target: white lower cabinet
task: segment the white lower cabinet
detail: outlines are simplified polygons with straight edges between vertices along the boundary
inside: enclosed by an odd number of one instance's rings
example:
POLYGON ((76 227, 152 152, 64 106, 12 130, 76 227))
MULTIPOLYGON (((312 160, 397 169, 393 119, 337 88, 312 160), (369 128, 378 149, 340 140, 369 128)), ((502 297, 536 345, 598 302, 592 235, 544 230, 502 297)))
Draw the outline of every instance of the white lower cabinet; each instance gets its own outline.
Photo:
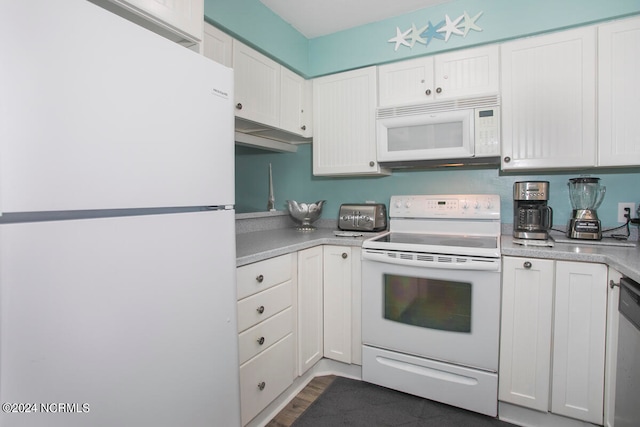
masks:
POLYGON ((547 412, 597 424, 603 424, 603 411, 605 362, 605 343, 607 312, 607 266, 600 264, 508 257, 503 258, 503 288, 499 380, 499 400, 543 412, 547 412))
POLYGON ((295 359, 295 319, 296 261, 295 254, 289 254, 237 268, 238 316, 241 413, 242 424, 246 425, 278 396, 292 384, 297 373, 295 359))
POLYGON ((298 375, 302 375, 323 357, 323 246, 317 246, 297 252, 298 270, 297 274, 298 282, 298 375))
POLYGON ((352 286, 360 283, 360 247, 333 246, 325 245, 323 254, 324 276, 323 282, 324 316, 324 357, 350 364, 361 364, 360 286, 352 286))

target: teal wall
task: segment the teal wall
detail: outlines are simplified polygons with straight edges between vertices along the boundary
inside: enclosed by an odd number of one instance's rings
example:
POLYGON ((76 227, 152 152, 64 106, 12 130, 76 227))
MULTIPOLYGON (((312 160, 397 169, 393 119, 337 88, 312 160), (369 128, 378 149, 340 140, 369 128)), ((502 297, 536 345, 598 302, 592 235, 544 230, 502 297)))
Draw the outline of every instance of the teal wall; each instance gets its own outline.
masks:
POLYGON ((571 213, 571 207, 568 196, 568 179, 585 174, 601 178, 601 184, 607 187, 606 195, 598 213, 604 227, 617 226, 617 202, 629 202, 640 203, 640 168, 615 170, 586 170, 547 174, 521 174, 500 172, 498 168, 483 168, 471 169, 449 168, 426 170, 395 170, 392 175, 383 177, 317 177, 312 175, 311 145, 300 145, 297 153, 276 153, 236 146, 236 207, 238 212, 266 211, 268 195, 268 165, 272 162, 274 190, 277 210, 286 210, 286 200, 291 199, 304 202, 327 201, 323 210, 322 219, 337 219, 339 206, 343 203, 361 203, 367 201, 383 202, 388 206, 390 196, 397 194, 445 194, 490 193, 500 195, 502 223, 513 223, 512 189, 514 181, 545 180, 550 182, 550 205, 554 210, 554 224, 565 226, 571 213))
POLYGON ((257 0, 205 0, 205 19, 306 77, 314 77, 360 67, 500 41, 640 13, 640 0, 458 0, 371 24, 308 40, 257 0), (418 27, 426 25, 430 20, 434 25, 444 19, 445 13, 454 19, 466 11, 471 16, 483 11, 476 23, 483 31, 471 31, 465 38, 453 35, 448 42, 434 39, 427 47, 418 44, 412 49, 402 46, 395 52, 393 43, 387 41, 395 35, 396 26, 405 32, 413 23, 418 27))

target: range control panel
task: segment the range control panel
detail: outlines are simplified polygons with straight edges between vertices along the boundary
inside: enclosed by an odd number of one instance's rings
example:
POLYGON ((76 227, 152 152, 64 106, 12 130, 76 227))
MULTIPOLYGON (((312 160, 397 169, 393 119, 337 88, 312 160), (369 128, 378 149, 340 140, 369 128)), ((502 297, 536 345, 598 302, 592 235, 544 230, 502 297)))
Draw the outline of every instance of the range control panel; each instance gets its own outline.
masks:
POLYGON ((493 194, 468 194, 464 195, 406 195, 392 196, 390 201, 389 216, 397 218, 444 218, 493 219, 500 219, 500 199, 499 195, 493 194))

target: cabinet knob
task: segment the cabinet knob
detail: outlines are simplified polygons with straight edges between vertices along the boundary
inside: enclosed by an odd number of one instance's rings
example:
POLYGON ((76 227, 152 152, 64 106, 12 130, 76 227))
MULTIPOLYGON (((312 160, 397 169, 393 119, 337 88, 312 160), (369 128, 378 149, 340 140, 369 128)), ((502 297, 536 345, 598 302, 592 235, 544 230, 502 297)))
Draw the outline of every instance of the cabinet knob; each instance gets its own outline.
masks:
POLYGON ((618 283, 616 283, 612 280, 610 280, 609 285, 612 290, 615 287, 620 287, 620 284, 618 283))
POLYGON ((532 267, 532 263, 528 261, 527 261, 523 263, 523 267, 526 269, 530 269, 532 267))
POLYGON ((267 384, 263 381, 259 383, 258 384, 258 388, 260 391, 264 390, 264 389, 266 385, 267 384))
POLYGON ((371 167, 375 166, 375 162, 374 161, 370 161, 369 164, 370 168, 371 167))
POLYGON ((436 93, 440 94, 442 92, 442 88, 438 87, 437 89, 436 87, 436 93))
POLYGON ((265 338, 264 337, 260 337, 257 341, 259 345, 263 345, 265 341, 265 338))
POLYGON ((236 105, 236 109, 241 110, 243 107, 244 106, 240 103, 237 103, 236 105))
POLYGON ((261 306, 257 308, 257 312, 261 314, 263 313, 265 309, 264 306, 261 306))
POLYGON ((431 89, 427 89, 425 92, 426 95, 429 96, 433 93, 432 92, 431 89))
POLYGON ((306 129, 306 125, 302 125, 304 126, 301 126, 301 130, 305 131, 306 129))
POLYGON ((505 163, 509 163, 511 160, 511 158, 507 156, 508 157, 504 157, 504 161, 505 163))
POLYGON ((264 277, 262 274, 258 276, 257 275, 256 280, 258 283, 262 283, 264 279, 264 277))
POLYGON ((349 256, 348 255, 345 251, 343 254, 342 252, 342 258, 345 259, 349 256))

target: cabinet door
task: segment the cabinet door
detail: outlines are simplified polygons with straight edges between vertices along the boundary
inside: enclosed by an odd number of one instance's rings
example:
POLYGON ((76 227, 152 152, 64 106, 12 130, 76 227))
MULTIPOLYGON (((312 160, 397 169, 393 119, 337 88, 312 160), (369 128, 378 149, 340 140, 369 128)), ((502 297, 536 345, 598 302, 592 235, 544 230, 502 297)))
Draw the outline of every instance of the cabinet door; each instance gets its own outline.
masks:
POLYGON ((283 67, 281 70, 281 85, 280 108, 280 128, 291 133, 302 135, 304 131, 302 121, 302 116, 304 108, 305 80, 300 76, 283 67))
POLYGON ((556 283, 554 316, 553 365, 551 412, 601 425, 603 421, 604 375, 605 345, 607 302, 607 267, 601 264, 556 261, 556 283))
POLYGON ((351 248, 342 246, 323 246, 324 266, 324 293, 324 356, 345 363, 351 363, 352 333, 351 323, 352 313, 352 285, 351 248))
POLYGON ((298 361, 299 375, 303 374, 323 357, 323 253, 322 246, 318 246, 298 252, 298 361))
POLYGON ((603 425, 606 427, 613 427, 615 415, 615 397, 616 383, 617 361, 618 335, 619 325, 619 313, 618 309, 620 288, 619 285, 620 279, 624 276, 619 272, 612 268, 608 268, 608 275, 609 285, 608 290, 607 313, 607 325, 605 349, 605 378, 604 401, 604 410, 603 425), (618 286, 611 286, 612 282, 618 286))
POLYGON ((210 24, 205 22, 204 24, 203 41, 203 55, 219 63, 228 67, 232 67, 232 37, 216 28, 210 24))
POLYGON ((435 56, 435 95, 437 99, 457 98, 487 94, 495 94, 499 92, 499 51, 498 44, 474 49, 469 49, 435 56))
POLYGON ((547 169, 569 167, 585 167, 595 165, 596 148, 595 143, 596 116, 595 111, 596 66, 595 57, 595 27, 588 27, 515 41, 501 45, 502 109, 502 169, 547 169))
POLYGON ((503 285, 500 354, 499 381, 499 400, 546 412, 549 404, 549 389, 553 303, 554 261, 549 260, 503 257, 503 285))
POLYGON ((370 175, 388 173, 380 168, 377 161, 375 126, 376 90, 376 71, 375 66, 318 78, 313 81, 314 140, 313 145, 313 175, 370 175))
POLYGON ((280 93, 280 78, 281 66, 272 60, 236 40, 233 40, 233 65, 235 77, 235 86, 236 116, 259 123, 275 127, 279 127, 280 93))
POLYGON ((392 63, 378 67, 379 106, 386 106, 410 103, 418 103, 433 100, 435 92, 433 85, 434 79, 433 71, 434 65, 433 57, 428 57, 392 63))
POLYGON ((599 131, 598 148, 598 166, 633 166, 640 165, 640 145, 637 138, 640 133, 640 120, 638 120, 638 101, 640 97, 640 81, 636 72, 640 68, 640 17, 615 22, 598 27, 598 69, 599 75, 598 98, 598 127, 599 131))

